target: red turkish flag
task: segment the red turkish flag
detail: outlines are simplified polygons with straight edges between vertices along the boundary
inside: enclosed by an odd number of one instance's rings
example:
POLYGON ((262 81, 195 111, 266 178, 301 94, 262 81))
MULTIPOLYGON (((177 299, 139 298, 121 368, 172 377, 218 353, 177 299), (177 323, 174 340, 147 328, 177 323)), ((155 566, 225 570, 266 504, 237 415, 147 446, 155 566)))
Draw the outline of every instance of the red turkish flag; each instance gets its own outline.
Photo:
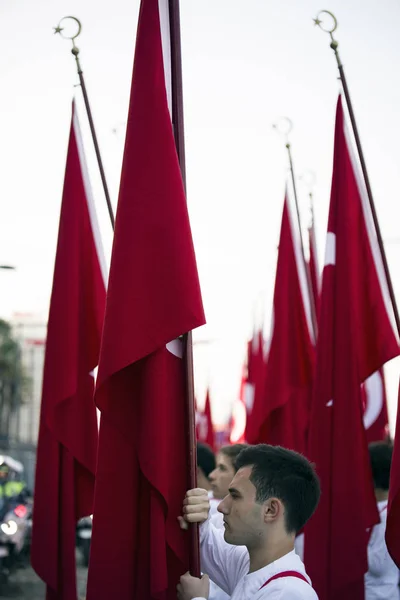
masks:
POLYGON ((258 429, 257 414, 257 407, 259 400, 259 396, 262 395, 264 387, 265 367, 266 365, 264 353, 264 338, 261 330, 254 330, 252 339, 248 342, 247 355, 247 376, 245 384, 245 397, 247 412, 245 438, 249 444, 250 440, 256 437, 258 429))
POLYGON ((232 444, 245 443, 245 436, 247 412, 245 395, 246 391, 246 367, 243 367, 239 395, 233 406, 230 427, 230 443, 232 444))
POLYGON ((391 557, 396 564, 400 569, 400 538, 399 534, 400 528, 400 412, 399 408, 400 404, 400 386, 399 388, 399 397, 397 413, 396 428, 391 468, 390 477, 390 483, 387 518, 386 529, 386 543, 391 557))
POLYGON ((305 452, 311 397, 314 357, 311 324, 311 309, 305 267, 299 244, 294 230, 289 203, 286 197, 283 211, 274 294, 274 308, 271 338, 264 378, 262 395, 258 396, 253 410, 258 429, 253 429, 253 436, 247 439, 251 443, 265 442, 290 448, 301 452, 305 452))
POLYGON ((209 390, 207 389, 204 414, 207 424, 207 431, 205 439, 201 441, 203 441, 207 444, 213 449, 215 449, 215 438, 213 422, 212 417, 211 407, 210 394, 209 390))
POLYGON ((320 308, 315 382, 309 436, 309 458, 315 462, 322 489, 320 504, 305 530, 305 560, 307 569, 320 600, 364 600, 364 574, 367 570, 367 530, 379 521, 374 494, 362 413, 361 383, 385 363, 400 352, 385 304, 387 288, 381 270, 381 258, 377 249, 376 238, 371 227, 371 218, 363 184, 359 178, 348 138, 341 101, 339 96, 336 119, 334 159, 327 241, 320 308))
POLYGON ((196 434, 197 440, 203 443, 208 444, 215 452, 215 434, 213 424, 211 409, 210 396, 209 391, 207 388, 206 397, 204 411, 202 412, 198 411, 196 406, 196 434))
POLYGON ((361 392, 364 412, 363 419, 368 443, 379 441, 383 441, 387 439, 389 434, 389 427, 387 401, 385 378, 383 368, 370 375, 361 387, 361 392))
POLYGON ((96 410, 93 398, 94 388, 93 370, 98 364, 105 305, 105 272, 97 222, 87 174, 77 115, 73 105, 73 112, 66 167, 55 265, 48 323, 36 472, 31 558, 34 569, 47 585, 47 600, 76 600, 75 539, 77 519, 93 513, 94 479, 98 436, 96 410))
POLYGON ((167 62, 163 63, 163 56, 168 57, 167 41, 169 36, 168 9, 159 14, 159 0, 141 0, 126 139, 114 239, 96 395, 101 417, 92 542, 87 595, 88 600, 176 599, 176 586, 180 575, 188 570, 189 535, 180 529, 177 518, 181 514, 182 502, 189 483, 187 430, 188 426, 185 387, 185 362, 182 358, 182 342, 178 337, 205 323, 188 213, 167 98, 170 80, 167 62))

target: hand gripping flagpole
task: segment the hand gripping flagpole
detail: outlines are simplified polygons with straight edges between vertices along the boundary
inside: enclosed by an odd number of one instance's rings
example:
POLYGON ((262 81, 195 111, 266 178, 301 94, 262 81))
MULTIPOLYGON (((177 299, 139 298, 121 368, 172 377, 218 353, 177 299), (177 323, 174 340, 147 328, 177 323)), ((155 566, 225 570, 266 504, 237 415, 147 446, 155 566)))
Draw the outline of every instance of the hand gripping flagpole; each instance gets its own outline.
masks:
POLYGON ((331 41, 330 46, 334 52, 338 67, 352 127, 364 179, 372 215, 383 264, 384 268, 398 333, 400 338, 400 319, 392 282, 379 223, 377 215, 371 187, 368 174, 355 117, 343 65, 338 52, 338 44, 333 35, 338 26, 337 20, 333 13, 327 10, 323 10, 319 12, 314 20, 314 24, 330 35, 331 41), (324 26, 322 19, 320 17, 324 15, 330 17, 332 21, 331 27, 324 26))
MULTIPOLYGON (((176 148, 179 160, 184 187, 186 191, 185 151, 184 138, 183 91, 180 22, 179 0, 168 0, 170 28, 171 52, 172 92, 172 123, 174 132, 176 148)), ((193 348, 192 331, 183 336, 186 377, 187 426, 188 438, 189 485, 191 489, 197 487, 197 461, 194 394, 193 357, 193 348)), ((190 538, 190 552, 189 563, 192 576, 201 577, 199 543, 199 528, 196 523, 189 526, 190 538)))
POLYGON ((115 220, 104 169, 96 134, 91 110, 83 73, 79 59, 79 49, 75 43, 75 39, 80 35, 82 28, 81 22, 76 17, 70 16, 65 16, 54 29, 54 33, 59 35, 65 39, 71 40, 72 44, 72 48, 71 52, 74 56, 76 61, 77 69, 86 109, 96 155, 106 200, 111 223, 113 229, 114 231, 115 220), (74 20, 78 28, 76 33, 73 35, 67 35, 63 33, 64 29, 61 25, 68 19, 74 20))
POLYGON ((309 270, 305 255, 300 213, 298 198, 296 181, 291 150, 291 145, 289 139, 289 135, 293 127, 292 121, 286 117, 281 117, 277 123, 272 126, 277 130, 277 132, 285 137, 285 146, 287 150, 291 175, 297 218, 301 250, 301 252, 306 276, 311 312, 311 319, 315 343, 317 339, 317 324, 316 309, 314 301, 314 295, 312 289, 311 279, 309 270))

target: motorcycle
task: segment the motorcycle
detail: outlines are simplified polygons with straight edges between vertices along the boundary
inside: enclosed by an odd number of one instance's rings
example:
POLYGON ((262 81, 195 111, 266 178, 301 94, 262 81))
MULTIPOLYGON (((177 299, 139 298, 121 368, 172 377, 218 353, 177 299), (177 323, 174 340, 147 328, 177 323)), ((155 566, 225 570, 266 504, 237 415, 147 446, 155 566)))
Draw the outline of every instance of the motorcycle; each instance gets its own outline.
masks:
POLYGON ((76 542, 77 546, 81 552, 83 557, 83 562, 84 566, 88 567, 89 563, 90 546, 91 542, 92 532, 92 522, 93 516, 91 515, 86 517, 82 518, 78 521, 76 532, 76 542))
POLYGON ((9 503, 3 511, 3 517, 0 524, 0 574, 4 580, 15 569, 26 564, 29 554, 29 541, 31 525, 31 508, 29 504, 15 503, 9 503))

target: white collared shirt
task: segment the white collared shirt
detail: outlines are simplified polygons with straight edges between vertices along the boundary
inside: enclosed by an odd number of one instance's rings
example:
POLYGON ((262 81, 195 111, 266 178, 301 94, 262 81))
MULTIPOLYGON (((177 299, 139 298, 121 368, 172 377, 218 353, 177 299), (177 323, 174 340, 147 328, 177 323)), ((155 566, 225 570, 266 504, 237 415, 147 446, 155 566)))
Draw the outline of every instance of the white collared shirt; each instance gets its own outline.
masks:
MULTIPOLYGON (((200 544, 202 568, 216 584, 230 595, 232 600, 318 600, 317 594, 312 588, 310 580, 305 571, 304 565, 294 550, 279 559, 257 571, 249 574, 249 556, 246 547, 227 544, 224 539, 223 531, 214 527, 209 518, 200 528, 200 544), (265 587, 262 587, 272 576, 285 571, 295 571, 301 573, 309 583, 295 577, 285 577, 274 580, 265 587)), ((193 600, 204 600, 199 597, 193 600)))
POLYGON ((387 515, 387 501, 382 501, 378 503, 378 510, 380 514, 380 523, 373 527, 368 545, 368 563, 369 569, 365 576, 365 600, 399 600, 400 596, 399 591, 399 570, 391 558, 388 552, 385 540, 385 535, 387 515))
MULTIPOLYGON (((223 515, 216 510, 221 500, 214 498, 213 493, 209 491, 208 495, 210 502, 210 508, 209 515, 211 520, 216 527, 222 529, 224 528, 223 521, 223 515)), ((208 600, 229 600, 229 596, 210 579, 210 588, 208 600)))

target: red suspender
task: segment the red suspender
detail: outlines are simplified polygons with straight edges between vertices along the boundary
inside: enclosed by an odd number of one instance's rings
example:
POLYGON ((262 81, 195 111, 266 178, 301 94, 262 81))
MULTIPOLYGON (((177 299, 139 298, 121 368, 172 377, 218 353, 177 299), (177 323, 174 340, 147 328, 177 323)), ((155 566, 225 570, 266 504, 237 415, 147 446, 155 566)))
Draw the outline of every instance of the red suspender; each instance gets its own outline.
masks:
POLYGON ((295 577, 304 581, 309 584, 309 583, 305 576, 300 573, 296 571, 285 571, 277 574, 273 576, 268 580, 261 586, 260 590, 265 587, 271 582, 277 579, 287 577, 295 577))

